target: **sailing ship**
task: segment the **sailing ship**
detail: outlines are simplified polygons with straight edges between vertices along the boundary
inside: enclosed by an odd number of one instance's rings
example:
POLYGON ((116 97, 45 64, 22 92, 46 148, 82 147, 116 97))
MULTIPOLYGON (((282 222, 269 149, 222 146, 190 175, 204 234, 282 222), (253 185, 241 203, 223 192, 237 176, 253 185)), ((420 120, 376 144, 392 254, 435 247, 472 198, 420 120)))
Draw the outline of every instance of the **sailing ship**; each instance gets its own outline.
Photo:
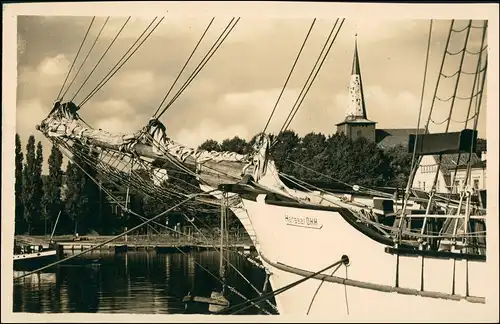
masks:
MULTIPOLYGON (((422 310, 432 308, 432 315, 451 314, 473 315, 485 310, 485 295, 487 284, 483 275, 487 273, 486 250, 486 210, 473 202, 473 192, 470 182, 470 161, 467 165, 468 173, 458 201, 451 202, 435 193, 436 179, 431 191, 425 200, 414 199, 415 207, 407 208, 414 174, 419 164, 414 165, 410 176, 402 209, 395 213, 394 200, 383 195, 372 195, 373 203, 356 201, 352 197, 347 201, 334 190, 315 187, 303 182, 294 188, 286 185, 272 160, 265 153, 260 156, 265 171, 257 176, 257 180, 249 183, 218 186, 222 190, 238 193, 256 237, 255 242, 262 262, 271 274, 270 281, 274 291, 285 288, 305 277, 315 278, 275 296, 280 314, 295 315, 314 314, 340 318, 344 315, 388 316, 394 307, 408 305, 422 310), (343 255, 343 269, 323 270, 343 255), (325 258, 325 249, 330 257, 325 258)), ((428 155, 439 155, 439 164, 444 154, 470 155, 476 150, 478 107, 476 107, 474 127, 457 132, 429 133, 411 135, 408 150, 419 158, 428 155)), ((354 107, 353 119, 366 119, 365 115, 357 49, 355 53, 350 88, 351 102, 354 107)), ((486 67, 482 67, 479 56, 473 90, 477 86, 479 96, 483 90, 486 67)), ((449 55, 449 34, 443 60, 449 55)), ((467 36, 462 53, 467 51, 467 36)), ((453 31, 453 21, 449 33, 453 31)), ((479 54, 483 51, 483 42, 479 54)))
MULTIPOLYGON (((486 307, 486 222, 485 210, 473 200, 473 192, 467 184, 463 186, 458 200, 440 195, 433 190, 423 195, 412 189, 413 176, 421 157, 432 154, 441 157, 446 154, 470 155, 474 150, 477 137, 477 122, 486 73, 487 61, 483 55, 487 22, 482 25, 483 35, 473 88, 479 88, 478 94, 470 97, 479 97, 472 120, 474 125, 459 132, 429 133, 415 134, 410 137, 409 149, 415 158, 403 199, 386 192, 353 185, 346 190, 333 187, 320 187, 299 179, 292 179, 279 172, 270 154, 274 139, 264 133, 257 139, 252 153, 216 152, 190 148, 176 142, 167 136, 166 128, 159 120, 160 114, 155 114, 144 128, 133 134, 114 134, 90 127, 77 113, 91 96, 78 105, 70 101, 58 100, 47 118, 37 128, 70 158, 79 157, 101 173, 160 200, 167 196, 194 209, 204 205, 228 206, 241 221, 250 235, 269 278, 278 311, 284 315, 326 315, 330 320, 348 315, 388 316, 395 308, 410 307, 421 310, 432 308, 433 313, 476 315, 486 307), (190 191, 177 185, 161 186, 162 182, 173 176, 172 168, 183 171, 197 179, 199 187, 190 191), (138 170, 148 173, 154 184, 146 183, 138 170), (324 250, 320 256, 314 252, 319 249, 324 250)), ((354 114, 352 118, 363 117, 361 80, 359 66, 352 77, 350 89, 354 114)), ((339 25, 335 24, 323 49, 330 48, 343 24, 342 19, 339 25)), ((464 49, 458 55, 465 55, 472 22, 467 25, 464 49)), ((449 54, 448 44, 454 25, 452 21, 442 62, 449 54)), ((261 295, 258 301, 246 301, 254 306, 272 295, 261 295)), ((457 74, 457 85, 462 71, 462 62, 457 74)))

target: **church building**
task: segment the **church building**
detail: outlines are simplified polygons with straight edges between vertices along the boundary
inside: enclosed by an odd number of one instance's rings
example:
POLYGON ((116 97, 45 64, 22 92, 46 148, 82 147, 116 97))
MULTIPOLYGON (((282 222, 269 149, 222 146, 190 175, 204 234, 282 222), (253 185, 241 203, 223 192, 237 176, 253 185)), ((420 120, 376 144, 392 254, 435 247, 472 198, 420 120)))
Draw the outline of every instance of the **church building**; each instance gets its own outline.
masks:
POLYGON ((368 120, 367 117, 366 106, 364 97, 358 52, 357 45, 357 39, 355 42, 354 56, 351 76, 349 88, 349 100, 347 112, 345 120, 337 124, 337 132, 345 134, 348 138, 355 139, 359 137, 364 137, 371 141, 375 141, 376 122, 368 120))
MULTIPOLYGON (((386 150, 399 146, 408 151, 409 140, 410 134, 417 134, 416 128, 376 129, 376 122, 368 119, 365 99, 363 89, 359 56, 356 39, 355 44, 353 62, 349 88, 349 101, 346 115, 344 121, 337 124, 337 133, 343 133, 349 138, 354 140, 360 137, 363 137, 370 141, 375 142, 379 148, 386 150)), ((436 184, 438 192, 445 193, 455 193, 463 183, 465 178, 465 167, 467 163, 467 159, 465 155, 461 156, 454 154, 443 155, 440 171, 439 169, 438 180, 436 184), (457 168, 457 172, 453 171, 457 168)), ((434 180, 438 156, 424 156, 415 175, 413 184, 413 188, 424 190, 429 190, 434 180)), ((481 190, 486 189, 486 152, 483 152, 485 158, 481 159, 474 153, 470 156, 473 163, 472 171, 470 175, 469 183, 473 184, 474 189, 481 190)), ((419 129, 418 134, 423 134, 425 129, 419 129)))
MULTIPOLYGON (((377 122, 368 119, 366 104, 363 88, 359 56, 356 38, 355 42, 354 53, 349 89, 349 101, 346 115, 344 121, 337 124, 337 133, 343 133, 349 138, 355 140, 356 138, 363 137, 370 141, 376 142, 379 147, 383 149, 388 149, 400 145, 407 147, 409 139, 409 134, 417 134, 417 129, 376 129, 377 122)), ((419 133, 424 132, 421 129, 419 133)))

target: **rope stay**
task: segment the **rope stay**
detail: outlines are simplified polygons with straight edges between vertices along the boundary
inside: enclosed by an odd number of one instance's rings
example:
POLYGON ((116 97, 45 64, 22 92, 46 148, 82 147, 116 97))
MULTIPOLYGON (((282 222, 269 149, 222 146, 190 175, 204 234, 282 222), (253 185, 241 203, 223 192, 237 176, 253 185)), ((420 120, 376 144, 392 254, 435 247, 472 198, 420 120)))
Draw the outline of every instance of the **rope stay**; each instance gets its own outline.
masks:
POLYGON ((210 49, 194 71, 184 84, 178 91, 174 96, 162 110, 155 118, 157 121, 167 110, 183 92, 189 85, 204 67, 215 53, 235 27, 238 23, 241 17, 238 17, 234 23, 233 22, 235 18, 233 17, 221 34, 214 43, 210 49))
MULTIPOLYGON (((405 220, 405 214, 410 196, 411 187, 412 187, 415 175, 419 165, 420 165, 422 158, 421 156, 417 157, 414 153, 412 156, 412 161, 409 178, 406 186, 405 191, 403 202, 402 215, 401 219, 399 223, 398 230, 397 240, 400 244, 402 241, 403 224, 405 220)), ((428 116, 425 126, 423 135, 427 134, 429 130, 429 125, 432 114, 434 107, 441 78, 438 77, 432 98, 428 116)), ((452 20, 450 24, 449 30, 445 46, 445 50, 442 57, 439 73, 439 75, 442 75, 446 58, 446 49, 448 49, 455 20, 452 20)), ((430 42, 432 30, 432 19, 429 26, 428 45, 426 51, 427 52, 426 57, 430 56, 430 42)), ((414 144, 414 149, 417 144, 418 137, 417 137, 414 144)), ((423 84, 423 88, 425 88, 425 83, 426 81, 424 77, 423 84)), ((427 71, 425 68, 424 72, 424 76, 426 75, 427 71)), ((420 117, 418 123, 420 125, 420 117)), ((427 57, 426 60, 427 63, 427 57)))
MULTIPOLYGON (((481 55, 488 46, 484 46, 484 39, 486 32, 486 24, 484 24, 483 32, 483 36, 478 53, 466 49, 469 42, 472 20, 469 20, 468 24, 462 31, 466 31, 465 36, 463 50, 453 53, 448 50, 450 37, 453 30, 454 21, 451 22, 450 29, 443 57, 442 63, 430 109, 425 129, 426 134, 429 129, 429 123, 431 122, 436 125, 445 124, 445 133, 449 132, 451 122, 458 122, 452 116, 456 99, 469 100, 469 108, 464 123, 465 130, 469 121, 473 119, 476 123, 480 114, 477 111, 471 118, 471 107, 473 99, 481 100, 483 88, 479 88, 477 80, 481 73, 485 71, 487 65, 481 68, 481 55), (460 82, 461 74, 467 74, 462 70, 465 56, 466 54, 473 55, 478 55, 478 59, 475 73, 469 73, 474 75, 474 82, 469 97, 462 97, 457 95, 460 82), (447 78, 457 76, 452 96, 446 99, 438 98, 437 93, 441 77, 447 78), (442 122, 436 122, 432 116, 434 105, 436 99, 445 102, 450 101, 450 106, 447 117, 442 122), (459 53, 461 54, 458 71, 449 77, 443 73, 443 67, 447 55, 451 56, 459 53), (477 84, 478 89, 475 89, 477 84)), ((421 229, 422 236, 426 230, 426 223, 436 191, 436 186, 442 162, 443 154, 439 154, 437 164, 424 219, 421 229)), ((417 163, 412 166, 412 171, 407 186, 407 194, 412 182, 412 180, 421 160, 421 155, 417 163)), ((457 217, 462 209, 462 202, 468 177, 463 186, 459 202, 458 200, 457 217)), ((469 217, 470 194, 467 192, 467 206, 465 214, 465 218, 469 217)), ((455 166, 454 177, 449 181, 454 181, 462 153, 458 153, 458 162, 455 166)), ((454 242, 457 237, 457 230, 458 218, 455 218, 455 229, 452 235, 454 242)), ((451 196, 446 197, 446 204, 445 209, 449 210, 451 200, 451 196)), ((473 153, 471 148, 467 164, 470 169, 470 163, 473 153)), ((399 230, 401 238, 401 229, 403 225, 403 221, 399 223, 400 230, 399 230)), ((409 197, 406 194, 405 196, 404 207, 409 197)), ((439 233, 441 235, 446 226, 443 226, 439 233)))
POLYGON ((181 202, 173 206, 162 212, 142 223, 107 240, 77 254, 74 254, 63 259, 42 267, 36 270, 24 273, 14 278, 15 279, 19 279, 46 269, 58 264, 77 257, 92 251, 112 242, 119 238, 120 238, 126 235, 159 218, 165 215, 176 208, 188 201, 194 199, 197 195, 192 195, 181 202))
MULTIPOLYGON (((299 179, 293 178, 283 173, 279 173, 289 180, 315 196, 335 206, 345 207, 346 206, 339 201, 334 201, 321 194, 332 195, 332 193, 299 179), (305 186, 308 186, 321 193, 319 194, 305 186)), ((484 238, 486 233, 485 231, 477 231, 466 234, 461 233, 455 234, 443 234, 439 232, 435 232, 430 234, 423 234, 418 231, 402 229, 402 234, 416 238, 452 238, 456 237, 463 238, 479 237, 484 238)), ((359 221, 368 225, 371 225, 382 232, 387 238, 392 238, 392 236, 383 230, 391 232, 397 229, 392 226, 382 224, 365 217, 362 217, 363 215, 352 209, 352 210, 359 221)), ((357 207, 365 209, 371 209, 368 205, 361 204, 357 207)), ((353 205, 352 201, 349 205, 353 205)))
POLYGON ((225 309, 222 309, 218 314, 225 314, 231 312, 230 314, 232 315, 240 313, 249 308, 254 305, 246 305, 251 302, 258 304, 263 301, 272 298, 285 292, 297 286, 310 279, 322 274, 322 272, 328 271, 332 268, 343 264, 346 265, 349 263, 349 258, 345 255, 343 255, 340 260, 318 271, 293 282, 287 285, 268 293, 262 295, 245 302, 241 303, 225 309))
POLYGON ((101 62, 104 58, 107 53, 115 42, 131 18, 131 16, 129 16, 124 23, 117 33, 104 52, 87 77, 83 82, 80 87, 73 96, 71 100, 69 101, 74 101, 76 97, 82 89, 97 67, 101 62))
POLYGON ((82 48, 88 35, 96 17, 94 16, 91 21, 78 50, 68 71, 64 81, 58 94, 56 98, 56 100, 62 99, 60 97, 68 78, 72 70, 82 48))
POLYGON ((161 102, 153 115, 154 118, 159 111, 167 98, 173 89, 173 88, 181 75, 190 61, 192 57, 201 43, 216 17, 212 17, 212 18, 192 51, 185 63, 179 72, 176 78, 161 102))
POLYGON ((311 32, 313 28, 316 21, 316 18, 314 18, 310 26, 303 42, 300 48, 293 64, 282 88, 270 115, 268 119, 262 132, 264 135, 266 131, 278 105, 284 92, 292 74, 298 61, 307 42, 309 38, 311 32))
MULTIPOLYGON (((126 212, 139 217, 142 221, 151 220, 136 213, 131 210, 125 206, 117 199, 105 188, 91 175, 79 164, 68 154, 67 150, 63 150, 63 152, 68 158, 72 162, 76 165, 95 183, 113 200, 126 212)), ((247 284, 259 294, 262 293, 231 263, 228 258, 223 256, 223 257, 231 267, 231 268, 235 270, 238 275, 242 277, 247 284)), ((200 233, 207 244, 212 246, 216 251, 217 249, 214 245, 196 225, 191 221, 192 224, 199 233, 200 233)), ((180 234, 186 235, 186 234, 175 230, 163 224, 157 222, 151 221, 154 223, 162 227, 180 234)), ((240 293, 233 287, 231 287, 224 283, 232 291, 237 294, 244 299, 247 300, 245 296, 240 293)), ((132 169, 130 169, 129 176, 124 176, 131 181, 132 169)), ((197 193, 200 195, 205 195, 209 193, 197 193)), ((268 302, 270 306, 275 308, 274 305, 268 302)), ((84 161, 88 164, 90 161, 84 161)), ((231 250, 227 252, 236 252, 231 250)), ((194 218, 199 220, 195 215, 194 218)), ((267 312, 266 309, 262 311, 267 312)), ((123 172, 124 167, 121 169, 123 172)), ((84 156, 85 156, 85 154, 81 154, 84 156)))
MULTIPOLYGON (((309 315, 311 309, 316 297, 318 293, 325 281, 324 278, 323 278, 314 293, 308 308, 306 315, 309 315)), ((331 272, 330 277, 334 275, 338 269, 342 266, 342 264, 338 264, 336 268, 331 272)), ((347 268, 346 266, 346 270, 347 272, 347 268)))
MULTIPOLYGON (((343 17, 341 21, 332 40, 330 41, 332 35, 339 21, 338 17, 317 59, 315 64, 308 77, 297 99, 278 134, 284 133, 289 126, 293 120, 301 105, 320 71, 340 31, 345 20, 343 17)), ((272 147, 278 142, 278 136, 277 135, 272 147)))
POLYGON ((81 64, 70 83, 65 91, 62 95, 63 98, 67 93, 73 84, 75 80, 76 79, 91 53, 98 41, 102 32, 106 26, 110 18, 110 16, 108 16, 103 24, 96 37, 89 50, 83 60, 81 64))
POLYGON ((143 32, 131 46, 122 57, 108 73, 98 84, 82 101, 79 106, 82 107, 118 72, 123 66, 135 53, 143 44, 163 21, 165 17, 162 17, 156 24, 149 32, 140 42, 142 36, 146 33, 150 26, 155 22, 158 17, 155 17, 152 21, 146 28, 143 32), (133 47, 140 41, 136 48, 132 52, 133 47), (131 51, 132 51, 127 58, 124 57, 131 51))

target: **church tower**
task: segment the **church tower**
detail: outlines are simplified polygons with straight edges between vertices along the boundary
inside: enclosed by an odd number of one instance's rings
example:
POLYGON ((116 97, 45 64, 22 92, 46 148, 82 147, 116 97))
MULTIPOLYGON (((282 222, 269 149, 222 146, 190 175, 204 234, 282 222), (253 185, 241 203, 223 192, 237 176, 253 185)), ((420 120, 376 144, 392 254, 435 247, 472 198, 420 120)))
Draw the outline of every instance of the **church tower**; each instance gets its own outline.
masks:
POLYGON ((362 83, 359 57, 357 45, 357 35, 356 35, 354 51, 354 55, 349 90, 349 101, 346 116, 344 121, 336 125, 337 127, 337 133, 342 133, 353 140, 359 137, 364 137, 371 141, 375 141, 375 127, 376 123, 367 119, 367 115, 362 83))

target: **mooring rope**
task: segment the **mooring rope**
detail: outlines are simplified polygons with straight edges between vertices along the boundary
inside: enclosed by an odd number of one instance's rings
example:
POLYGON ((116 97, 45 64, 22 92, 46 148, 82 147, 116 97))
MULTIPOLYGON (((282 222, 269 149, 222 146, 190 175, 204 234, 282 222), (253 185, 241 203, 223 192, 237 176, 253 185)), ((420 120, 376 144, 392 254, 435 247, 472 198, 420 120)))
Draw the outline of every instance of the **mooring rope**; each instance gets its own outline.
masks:
MULTIPOLYGON (((328 266, 321 270, 291 283, 283 287, 257 297, 249 301, 257 303, 257 304, 265 300, 276 296, 299 285, 304 282, 334 267, 343 264, 341 263, 348 264, 350 259, 345 255, 343 255, 340 260, 328 266)), ((245 302, 222 310, 218 313, 224 314, 234 310, 247 304, 249 302, 245 302)), ((241 312, 253 306, 251 304, 230 314, 233 315, 241 312)))
POLYGON ((48 265, 42 267, 38 269, 28 272, 14 278, 16 280, 44 270, 51 267, 61 263, 77 257, 92 251, 112 242, 119 238, 120 238, 132 232, 153 221, 165 215, 176 208, 177 208, 190 200, 194 199, 197 195, 193 195, 178 203, 164 211, 151 218, 144 222, 107 240, 88 249, 76 254, 70 256, 61 260, 59 260, 48 265))
MULTIPOLYGON (((308 309, 306 313, 306 315, 309 315, 311 308, 320 289, 325 281, 324 282, 324 278, 323 278, 314 293, 310 303, 308 309)), ((333 276, 336 272, 341 266, 343 264, 339 264, 332 272, 330 275, 331 276, 333 276)))
MULTIPOLYGON (((77 163, 67 155, 68 158, 74 163, 92 180, 98 184, 105 193, 109 195, 111 199, 115 200, 119 206, 120 206, 129 213, 133 215, 138 216, 143 221, 143 225, 152 221, 158 217, 156 217, 149 219, 136 213, 125 207, 110 193, 109 193, 107 189, 102 187, 102 185, 97 182, 92 176, 77 163)), ((227 258, 222 255, 221 257, 236 271, 238 275, 242 277, 248 285, 249 284, 259 295, 263 294, 233 265, 227 258)), ((213 246, 215 250, 217 250, 213 244, 195 224, 192 221, 191 223, 195 228, 202 236, 205 240, 205 244, 213 246)), ((175 230, 163 224, 157 222, 153 222, 162 227, 170 230, 174 232, 186 235, 186 234, 175 230)), ((205 193, 200 193, 200 195, 207 195, 211 193, 209 192, 205 193)), ((231 290, 238 294, 238 293, 233 286, 231 290)), ((274 308, 275 306, 268 301, 267 301, 270 306, 274 308)), ((196 220, 198 218, 195 216, 196 220)), ((212 190, 215 191, 216 189, 212 190)))

